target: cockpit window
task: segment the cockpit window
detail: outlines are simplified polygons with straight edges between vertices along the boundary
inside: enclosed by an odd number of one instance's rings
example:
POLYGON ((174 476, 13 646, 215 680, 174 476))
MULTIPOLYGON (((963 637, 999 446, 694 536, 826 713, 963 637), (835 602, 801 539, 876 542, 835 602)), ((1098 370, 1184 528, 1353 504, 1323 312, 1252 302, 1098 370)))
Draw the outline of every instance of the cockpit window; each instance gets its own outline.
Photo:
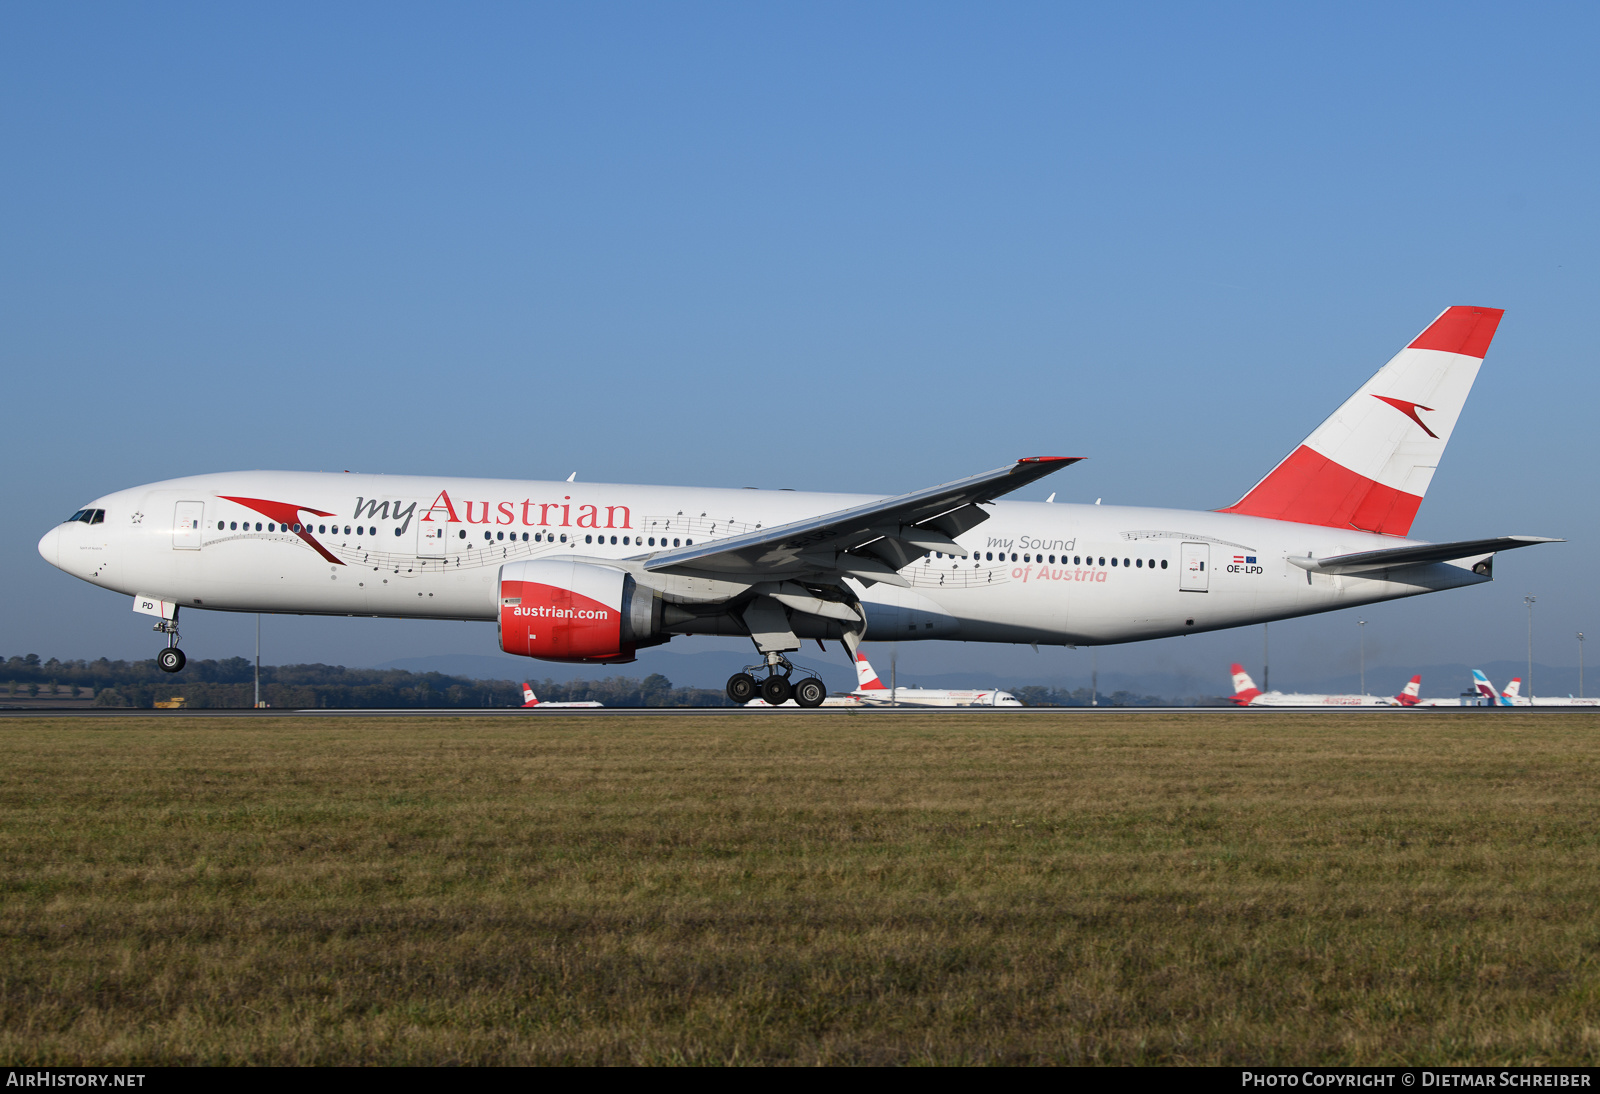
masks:
POLYGON ((90 510, 78 510, 64 522, 67 523, 76 522, 84 519, 90 510))
POLYGON ((100 509, 83 509, 74 513, 65 523, 80 522, 91 524, 103 523, 106 510, 100 509))

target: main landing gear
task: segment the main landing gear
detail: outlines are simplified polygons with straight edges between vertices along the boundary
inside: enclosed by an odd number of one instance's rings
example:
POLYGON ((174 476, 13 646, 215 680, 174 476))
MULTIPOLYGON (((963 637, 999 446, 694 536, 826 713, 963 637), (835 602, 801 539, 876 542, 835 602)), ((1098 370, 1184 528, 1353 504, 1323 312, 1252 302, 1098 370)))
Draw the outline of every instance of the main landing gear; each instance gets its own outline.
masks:
POLYGON ((162 619, 153 628, 156 632, 167 634, 167 647, 159 653, 156 660, 160 669, 168 673, 175 673, 183 669, 186 663, 186 657, 177 644, 180 639, 175 608, 173 620, 162 619))
POLYGON ((819 678, 812 675, 791 683, 790 676, 795 667, 780 653, 768 651, 764 665, 751 666, 729 678, 726 687, 727 697, 733 702, 742 706, 759 697, 771 706, 780 706, 792 698, 799 706, 809 708, 821 707, 826 697, 826 687, 819 678), (766 671, 765 677, 758 681, 752 671, 766 671))

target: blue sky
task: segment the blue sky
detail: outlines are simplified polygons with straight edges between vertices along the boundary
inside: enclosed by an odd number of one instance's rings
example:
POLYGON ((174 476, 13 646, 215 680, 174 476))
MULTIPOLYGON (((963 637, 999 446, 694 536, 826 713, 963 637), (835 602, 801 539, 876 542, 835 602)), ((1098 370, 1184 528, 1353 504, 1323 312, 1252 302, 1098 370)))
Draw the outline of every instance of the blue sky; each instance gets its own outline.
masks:
MULTIPOLYGON (((1538 594, 1540 659, 1572 663, 1572 631, 1600 625, 1594 581, 1595 292, 1597 10, 1590 6, 1388 5, 60 5, 13 3, 0 9, 0 360, 8 407, 0 654, 150 656, 158 644, 121 598, 50 570, 34 552, 38 535, 91 497, 126 485, 218 468, 365 470, 898 492, 1045 452, 1091 457, 1022 496, 1208 508, 1232 502, 1440 309, 1456 303, 1504 307, 1508 314, 1413 532, 1430 539, 1531 532, 1573 541, 1502 557, 1495 585, 1369 610, 1369 656, 1472 662, 1522 654, 1524 593, 1538 594)), ((493 650, 492 626, 275 619, 276 659, 372 664, 393 657, 493 650)), ((1283 674, 1354 656, 1354 616, 1342 613, 1274 628, 1283 674)), ((1100 664, 1204 667, 1260 649, 1258 632, 1103 650, 1100 664)), ((191 657, 242 653, 253 639, 248 620, 199 616, 185 630, 191 657)), ((900 664, 1011 666, 1019 651, 962 646, 903 651, 900 664)))

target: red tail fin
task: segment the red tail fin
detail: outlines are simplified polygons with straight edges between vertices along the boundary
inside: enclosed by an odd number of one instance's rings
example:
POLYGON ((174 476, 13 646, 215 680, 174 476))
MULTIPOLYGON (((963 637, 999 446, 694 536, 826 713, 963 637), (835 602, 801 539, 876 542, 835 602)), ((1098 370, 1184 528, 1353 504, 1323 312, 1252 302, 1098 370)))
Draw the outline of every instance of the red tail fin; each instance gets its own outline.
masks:
POLYGON ((1238 502, 1220 512, 1406 536, 1503 314, 1499 309, 1452 306, 1378 372, 1238 502))

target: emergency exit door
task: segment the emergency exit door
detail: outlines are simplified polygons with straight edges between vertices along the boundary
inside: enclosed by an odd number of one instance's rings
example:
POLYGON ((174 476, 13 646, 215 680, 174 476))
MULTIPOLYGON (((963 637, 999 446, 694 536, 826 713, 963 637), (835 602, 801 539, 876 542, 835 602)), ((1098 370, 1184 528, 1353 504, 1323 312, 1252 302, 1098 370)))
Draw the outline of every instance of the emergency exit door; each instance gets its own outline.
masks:
POLYGON ((1180 565, 1180 591, 1208 592, 1209 584, 1209 544, 1184 542, 1181 546, 1180 565))

